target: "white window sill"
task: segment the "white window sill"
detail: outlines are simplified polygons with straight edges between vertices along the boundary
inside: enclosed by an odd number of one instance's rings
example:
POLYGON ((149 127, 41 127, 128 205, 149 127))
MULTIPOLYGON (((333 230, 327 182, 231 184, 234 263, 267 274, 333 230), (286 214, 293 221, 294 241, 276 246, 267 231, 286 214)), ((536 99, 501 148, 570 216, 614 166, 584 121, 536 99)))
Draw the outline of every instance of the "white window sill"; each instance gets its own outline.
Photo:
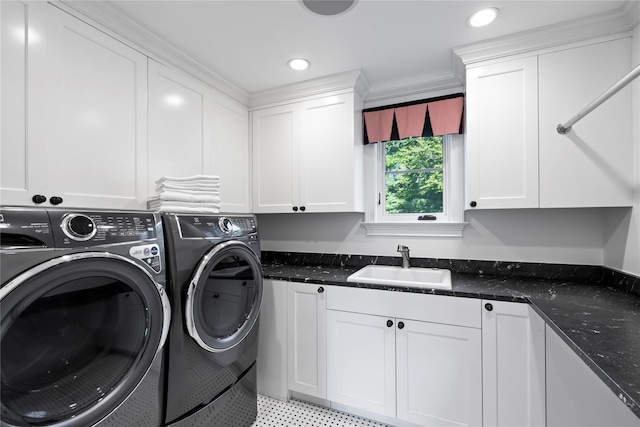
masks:
POLYGON ((362 222, 361 224, 365 227, 367 236, 405 236, 428 237, 462 237, 464 228, 469 223, 465 222, 444 222, 423 221, 419 222, 362 222))

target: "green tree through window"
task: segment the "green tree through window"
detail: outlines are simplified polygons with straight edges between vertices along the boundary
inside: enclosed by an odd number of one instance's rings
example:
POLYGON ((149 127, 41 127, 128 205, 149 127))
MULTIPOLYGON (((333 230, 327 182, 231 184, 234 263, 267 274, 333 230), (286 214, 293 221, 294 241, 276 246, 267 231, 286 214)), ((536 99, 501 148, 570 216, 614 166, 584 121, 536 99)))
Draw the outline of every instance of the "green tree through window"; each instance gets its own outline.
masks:
POLYGON ((442 137, 426 137, 422 138, 409 138, 402 140, 385 142, 385 210, 387 214, 426 213, 443 213, 443 152, 442 137))

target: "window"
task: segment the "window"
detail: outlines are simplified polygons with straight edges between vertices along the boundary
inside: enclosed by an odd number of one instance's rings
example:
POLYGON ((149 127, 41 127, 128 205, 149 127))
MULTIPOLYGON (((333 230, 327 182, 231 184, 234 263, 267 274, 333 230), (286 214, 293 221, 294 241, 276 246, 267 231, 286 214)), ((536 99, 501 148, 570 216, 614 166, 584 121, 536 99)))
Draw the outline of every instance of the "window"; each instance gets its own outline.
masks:
POLYGON ((402 140, 389 141, 380 145, 381 153, 380 157, 384 165, 384 183, 380 187, 379 200, 380 210, 383 216, 397 217, 407 216, 411 219, 417 219, 419 214, 422 220, 436 220, 436 215, 443 214, 443 187, 444 179, 443 156, 443 144, 441 136, 430 137, 410 138, 402 140))
POLYGON ((365 145, 368 203, 364 225, 369 235, 418 236, 434 236, 461 237, 464 224, 463 135, 452 134, 443 136, 411 138, 365 145))

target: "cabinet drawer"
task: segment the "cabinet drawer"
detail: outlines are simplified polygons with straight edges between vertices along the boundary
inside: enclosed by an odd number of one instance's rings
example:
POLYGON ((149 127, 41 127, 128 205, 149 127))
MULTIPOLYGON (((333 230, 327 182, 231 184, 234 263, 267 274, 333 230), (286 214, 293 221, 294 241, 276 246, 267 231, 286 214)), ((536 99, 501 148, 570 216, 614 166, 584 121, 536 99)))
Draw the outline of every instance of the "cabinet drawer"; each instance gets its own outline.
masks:
POLYGON ((481 300, 472 298, 454 297, 416 293, 334 286, 327 286, 327 309, 354 312, 453 325, 481 328, 481 300))

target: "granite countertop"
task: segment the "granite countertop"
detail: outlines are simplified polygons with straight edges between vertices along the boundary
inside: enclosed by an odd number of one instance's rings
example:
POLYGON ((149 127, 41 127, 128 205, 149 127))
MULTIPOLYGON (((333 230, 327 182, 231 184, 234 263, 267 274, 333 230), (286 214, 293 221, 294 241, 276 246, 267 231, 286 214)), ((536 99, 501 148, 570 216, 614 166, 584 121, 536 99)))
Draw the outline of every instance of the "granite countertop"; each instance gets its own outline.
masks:
POLYGON ((437 290, 394 287, 347 282, 347 277, 362 267, 351 266, 288 264, 266 261, 263 265, 264 277, 268 279, 412 292, 530 303, 534 309, 640 419, 640 297, 615 286, 602 282, 600 278, 592 280, 574 274, 573 279, 498 276, 482 274, 452 272, 452 290, 437 290))

